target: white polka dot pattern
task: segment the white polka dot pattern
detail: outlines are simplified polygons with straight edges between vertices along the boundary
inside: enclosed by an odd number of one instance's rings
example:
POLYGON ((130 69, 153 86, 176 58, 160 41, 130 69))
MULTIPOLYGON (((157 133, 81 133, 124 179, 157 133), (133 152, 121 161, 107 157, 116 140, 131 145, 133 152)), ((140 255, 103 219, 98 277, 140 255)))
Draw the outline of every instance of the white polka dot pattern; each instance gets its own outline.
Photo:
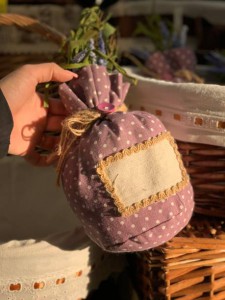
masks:
MULTIPOLYGON (((191 216, 193 208, 193 192, 190 184, 171 196, 141 209, 128 217, 124 217, 119 213, 112 197, 107 191, 96 170, 99 161, 134 145, 148 141, 166 131, 165 126, 154 116, 144 111, 128 112, 117 112, 109 114, 94 123, 90 129, 80 138, 76 140, 67 156, 62 173, 62 182, 64 190, 71 207, 79 217, 89 237, 101 247, 107 251, 114 252, 128 252, 141 251, 155 247, 167 241, 180 231, 187 223, 191 216)), ((84 84, 88 84, 88 92, 92 91, 93 106, 98 105, 100 101, 105 101, 107 95, 113 106, 118 104, 118 98, 123 100, 128 88, 123 84, 121 76, 112 75, 108 76, 104 67, 89 66, 82 70, 77 83, 76 79, 72 86, 73 92, 76 96, 71 95, 70 87, 62 84, 60 94, 65 104, 70 101, 75 103, 69 105, 75 109, 83 109, 83 103, 86 108, 91 107, 89 102, 90 94, 85 94, 84 84), (99 94, 98 99, 94 95, 94 91, 99 94), (100 90, 103 95, 99 95, 100 90)))
POLYGON ((91 65, 82 69, 78 71, 78 78, 71 81, 69 85, 65 84, 60 85, 59 90, 59 94, 64 105, 67 110, 71 114, 83 109, 92 108, 96 107, 100 104, 105 102, 112 103, 116 107, 121 105, 125 98, 128 91, 129 85, 128 83, 123 83, 122 76, 121 74, 113 74, 107 75, 106 70, 104 66, 91 65))

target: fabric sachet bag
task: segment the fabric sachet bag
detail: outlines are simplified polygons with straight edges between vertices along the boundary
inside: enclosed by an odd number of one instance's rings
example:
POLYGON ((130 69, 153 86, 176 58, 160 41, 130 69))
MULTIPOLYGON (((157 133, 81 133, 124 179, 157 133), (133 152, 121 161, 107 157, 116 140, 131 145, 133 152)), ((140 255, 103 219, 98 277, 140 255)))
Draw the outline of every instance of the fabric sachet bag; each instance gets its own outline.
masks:
POLYGON ((121 111, 129 87, 129 83, 124 83, 122 74, 107 71, 106 67, 95 64, 81 68, 78 72, 78 79, 73 80, 68 84, 64 83, 59 86, 59 95, 69 114, 63 125, 61 140, 62 151, 59 175, 66 195, 71 207, 82 223, 87 235, 104 250, 111 252, 132 252, 146 250, 161 245, 173 237, 186 226, 191 217, 193 210, 193 192, 188 175, 184 167, 174 139, 159 120, 155 116, 143 111, 133 111, 127 112, 121 111))
POLYGON ((184 24, 178 28, 174 24, 158 14, 152 14, 137 22, 134 32, 135 36, 145 37, 148 42, 145 47, 141 47, 137 39, 137 41, 129 51, 131 53, 125 54, 127 58, 131 60, 132 63, 138 67, 142 75, 148 77, 166 81, 179 83, 184 82, 204 83, 204 80, 196 74, 197 58, 194 51, 189 46, 187 42, 188 26, 184 24), (151 49, 148 50, 149 45, 151 49))
POLYGON ((196 58, 194 52, 190 49, 186 47, 180 47, 162 51, 157 51, 150 55, 145 62, 145 66, 151 71, 158 75, 159 79, 177 82, 188 81, 183 78, 183 81, 180 73, 188 70, 194 73, 196 66, 196 58))

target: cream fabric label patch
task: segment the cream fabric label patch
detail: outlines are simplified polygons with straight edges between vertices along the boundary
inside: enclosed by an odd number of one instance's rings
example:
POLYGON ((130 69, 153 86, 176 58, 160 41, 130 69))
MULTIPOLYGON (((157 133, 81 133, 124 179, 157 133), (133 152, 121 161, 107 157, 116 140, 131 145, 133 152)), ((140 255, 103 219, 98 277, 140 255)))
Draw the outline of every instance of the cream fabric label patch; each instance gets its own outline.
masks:
POLYGON ((169 132, 166 132, 149 140, 122 151, 101 161, 98 166, 97 171, 107 190, 111 195, 120 213, 125 216, 129 215, 143 207, 145 207, 156 201, 162 200, 179 191, 183 186, 187 184, 188 178, 175 143, 169 132))

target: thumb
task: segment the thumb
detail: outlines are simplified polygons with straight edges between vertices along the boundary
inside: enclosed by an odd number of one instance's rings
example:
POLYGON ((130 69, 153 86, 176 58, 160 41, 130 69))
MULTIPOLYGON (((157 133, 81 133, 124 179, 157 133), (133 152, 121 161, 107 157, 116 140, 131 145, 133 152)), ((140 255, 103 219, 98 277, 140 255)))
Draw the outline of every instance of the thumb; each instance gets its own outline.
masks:
POLYGON ((43 63, 41 64, 33 65, 29 65, 30 71, 32 75, 32 76, 36 82, 36 84, 41 83, 52 81, 61 82, 65 82, 78 77, 78 75, 77 74, 67 70, 65 70, 58 65, 54 63, 43 63))

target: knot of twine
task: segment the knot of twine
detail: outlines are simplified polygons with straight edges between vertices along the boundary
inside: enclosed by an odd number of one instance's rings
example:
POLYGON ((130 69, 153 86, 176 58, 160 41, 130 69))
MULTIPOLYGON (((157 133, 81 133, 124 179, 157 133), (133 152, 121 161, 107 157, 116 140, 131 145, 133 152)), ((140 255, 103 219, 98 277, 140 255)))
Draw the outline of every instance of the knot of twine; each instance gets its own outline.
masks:
MULTIPOLYGON (((59 143, 56 152, 56 154, 59 158, 56 170, 58 174, 57 182, 58 186, 60 182, 60 177, 64 161, 67 154, 72 145, 78 137, 82 136, 91 126, 96 120, 103 116, 101 112, 95 109, 86 109, 77 112, 70 116, 65 119, 62 123, 62 130, 59 143)), ((124 112, 128 110, 125 103, 116 109, 116 111, 122 111, 124 112)))
POLYGON ((101 113, 96 110, 92 109, 85 109, 87 110, 82 110, 77 112, 65 119, 62 123, 62 130, 59 143, 57 148, 56 153, 59 158, 57 166, 58 178, 57 182, 59 185, 60 176, 64 160, 71 146, 75 141, 76 139, 84 134, 92 124, 93 122, 101 117, 101 113))

